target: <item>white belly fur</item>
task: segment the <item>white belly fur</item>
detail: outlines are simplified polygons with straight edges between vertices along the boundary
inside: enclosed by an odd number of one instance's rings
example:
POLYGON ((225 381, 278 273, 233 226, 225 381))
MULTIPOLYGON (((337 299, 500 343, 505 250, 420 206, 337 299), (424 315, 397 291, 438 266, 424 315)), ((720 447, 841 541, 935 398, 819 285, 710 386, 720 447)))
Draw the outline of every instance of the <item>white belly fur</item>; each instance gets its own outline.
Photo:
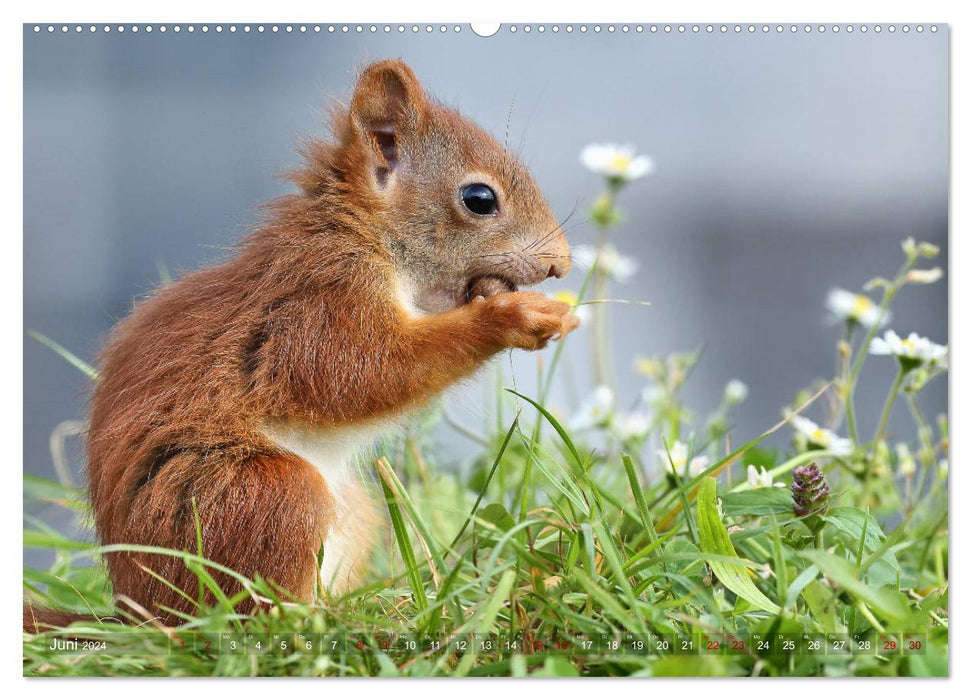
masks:
POLYGON ((311 428, 280 425, 265 426, 263 432, 275 444, 299 456, 314 466, 324 479, 335 503, 334 524, 324 542, 324 554, 320 571, 321 585, 330 592, 342 593, 352 586, 370 550, 378 520, 377 512, 364 491, 356 472, 355 458, 373 444, 379 436, 395 426, 392 420, 359 424, 341 428, 311 428))

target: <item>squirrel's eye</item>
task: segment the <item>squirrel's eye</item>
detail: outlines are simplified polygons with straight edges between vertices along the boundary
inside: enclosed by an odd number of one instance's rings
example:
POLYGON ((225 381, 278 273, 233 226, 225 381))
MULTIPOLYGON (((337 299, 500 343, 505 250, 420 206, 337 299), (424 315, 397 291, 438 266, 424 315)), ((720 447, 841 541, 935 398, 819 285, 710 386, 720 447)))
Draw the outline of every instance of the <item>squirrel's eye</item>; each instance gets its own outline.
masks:
POLYGON ((483 216, 488 216, 493 215, 498 211, 497 198, 494 191, 487 185, 480 183, 475 183, 463 187, 461 191, 461 195, 464 206, 472 213, 483 216))

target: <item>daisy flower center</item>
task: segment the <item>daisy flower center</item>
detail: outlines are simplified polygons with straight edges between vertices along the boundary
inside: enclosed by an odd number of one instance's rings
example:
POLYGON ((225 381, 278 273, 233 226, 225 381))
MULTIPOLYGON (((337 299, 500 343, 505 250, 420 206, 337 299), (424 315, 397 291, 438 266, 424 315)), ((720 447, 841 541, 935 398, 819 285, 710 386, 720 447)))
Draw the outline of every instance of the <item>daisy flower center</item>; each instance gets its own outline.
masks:
POLYGON ((619 171, 625 171, 631 166, 632 159, 629 155, 620 153, 612 155, 610 162, 611 167, 619 171))
POLYGON ((867 312, 874 306, 873 302, 869 298, 862 295, 857 295, 854 300, 852 311, 852 315, 855 317, 859 317, 863 315, 867 312))

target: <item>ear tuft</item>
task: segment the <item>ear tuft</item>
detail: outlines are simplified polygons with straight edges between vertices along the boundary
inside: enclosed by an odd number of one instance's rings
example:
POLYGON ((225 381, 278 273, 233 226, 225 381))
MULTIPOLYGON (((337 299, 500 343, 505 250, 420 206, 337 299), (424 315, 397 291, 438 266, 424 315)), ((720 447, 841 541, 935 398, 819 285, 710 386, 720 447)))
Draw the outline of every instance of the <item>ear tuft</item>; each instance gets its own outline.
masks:
POLYGON ((379 183, 384 184, 389 173, 397 167, 402 142, 418 129, 423 118, 426 106, 426 98, 419 82, 409 67, 399 60, 386 60, 369 65, 360 76, 350 106, 350 120, 352 128, 363 142, 371 148, 379 162, 376 171, 379 183))

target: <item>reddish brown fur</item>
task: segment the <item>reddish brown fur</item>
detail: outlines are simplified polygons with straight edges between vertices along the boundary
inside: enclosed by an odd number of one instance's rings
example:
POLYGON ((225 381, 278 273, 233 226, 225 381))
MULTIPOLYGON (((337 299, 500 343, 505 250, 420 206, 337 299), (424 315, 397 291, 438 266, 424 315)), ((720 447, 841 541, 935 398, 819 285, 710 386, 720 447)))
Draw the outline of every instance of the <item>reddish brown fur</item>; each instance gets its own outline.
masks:
MULTIPOLYGON (((311 599, 318 576, 315 555, 336 523, 329 486, 311 464, 268 441, 260 429, 270 420, 308 426, 340 426, 398 413, 437 394, 505 347, 538 348, 577 325, 566 305, 531 292, 505 293, 464 304, 465 285, 478 274, 497 274, 525 286, 570 269, 567 245, 543 198, 523 167, 490 137, 461 116, 427 99, 409 67, 387 60, 369 67, 361 76, 351 106, 334 114, 334 143, 312 142, 305 148, 306 166, 292 175, 301 192, 272 202, 267 222, 249 237, 236 257, 162 288, 117 326, 103 355, 100 380, 93 398, 88 444, 90 493, 99 537, 104 543, 130 543, 196 551, 192 498, 200 516, 204 555, 247 576, 262 575, 299 600, 311 599), (460 183, 471 175, 488 181, 501 194, 503 207, 494 218, 472 217, 456 198, 460 183), (401 275, 420 282, 413 299, 426 316, 408 312, 397 293, 401 275)), ((192 613, 193 605, 145 571, 151 569, 194 597, 198 583, 178 558, 117 552, 107 557, 115 592, 171 621, 163 606, 192 613)), ((233 578, 213 573, 230 595, 240 588, 233 578)))

